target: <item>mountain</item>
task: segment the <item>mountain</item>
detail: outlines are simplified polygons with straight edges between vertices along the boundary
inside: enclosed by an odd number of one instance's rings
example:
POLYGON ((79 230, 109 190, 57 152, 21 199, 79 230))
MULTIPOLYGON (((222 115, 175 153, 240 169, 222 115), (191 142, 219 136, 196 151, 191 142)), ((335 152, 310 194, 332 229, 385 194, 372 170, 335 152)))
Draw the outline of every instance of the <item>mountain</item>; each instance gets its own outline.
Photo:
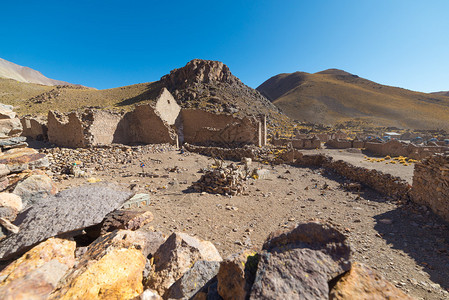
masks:
POLYGON ((228 67, 221 62, 206 60, 194 59, 181 68, 175 69, 157 81, 103 90, 95 90, 77 86, 57 86, 51 87, 28 83, 24 83, 0 78, 0 103, 13 105, 19 114, 35 114, 46 115, 49 110, 57 110, 63 112, 90 106, 95 106, 104 108, 127 109, 136 104, 143 103, 154 100, 164 86, 170 91, 181 106, 185 108, 197 108, 214 112, 222 112, 231 113, 239 116, 246 115, 252 115, 256 116, 262 114, 268 115, 269 119, 289 119, 280 113, 278 108, 257 91, 247 86, 231 73, 228 67))
POLYGON ((367 126, 391 126, 415 129, 442 129, 449 130, 449 98, 441 94, 428 94, 379 84, 338 69, 330 69, 312 74, 303 72, 287 73, 277 75, 272 77, 260 85, 257 90, 290 117, 297 120, 331 125, 356 120, 367 126))
POLYGON ((61 85, 73 85, 69 83, 62 81, 51 79, 46 77, 38 71, 34 70, 30 68, 18 65, 0 58, 0 78, 12 79, 21 82, 28 83, 32 83, 50 86, 61 85))

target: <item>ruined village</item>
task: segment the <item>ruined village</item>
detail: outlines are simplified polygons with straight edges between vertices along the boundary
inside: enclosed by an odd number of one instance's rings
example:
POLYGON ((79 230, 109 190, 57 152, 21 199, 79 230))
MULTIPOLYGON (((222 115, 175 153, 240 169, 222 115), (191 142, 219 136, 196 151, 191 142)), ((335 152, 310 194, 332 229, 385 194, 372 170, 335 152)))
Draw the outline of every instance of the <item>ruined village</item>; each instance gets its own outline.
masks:
MULTIPOLYGON (((449 299, 449 137, 444 130, 423 130, 381 126, 368 128, 342 127, 293 121, 256 91, 245 86, 220 62, 194 60, 182 68, 174 70, 153 85, 155 89, 128 107, 82 107, 68 111, 49 110, 44 115, 17 114, 13 105, 0 104, 0 228, 0 299, 449 299)), ((74 87, 61 87, 30 99, 37 111, 41 105, 53 106, 56 95, 74 87)))

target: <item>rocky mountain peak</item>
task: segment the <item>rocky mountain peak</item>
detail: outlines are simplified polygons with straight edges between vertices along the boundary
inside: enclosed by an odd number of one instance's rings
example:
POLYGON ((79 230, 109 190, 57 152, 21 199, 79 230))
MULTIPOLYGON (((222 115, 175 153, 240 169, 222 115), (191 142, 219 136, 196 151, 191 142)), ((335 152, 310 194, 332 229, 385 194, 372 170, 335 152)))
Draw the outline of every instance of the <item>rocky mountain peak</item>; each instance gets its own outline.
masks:
POLYGON ((232 74, 227 66, 221 62, 208 60, 194 59, 181 68, 172 70, 169 74, 165 75, 160 79, 169 87, 178 89, 185 88, 193 84, 211 84, 220 82, 232 84, 239 80, 234 76, 232 74))

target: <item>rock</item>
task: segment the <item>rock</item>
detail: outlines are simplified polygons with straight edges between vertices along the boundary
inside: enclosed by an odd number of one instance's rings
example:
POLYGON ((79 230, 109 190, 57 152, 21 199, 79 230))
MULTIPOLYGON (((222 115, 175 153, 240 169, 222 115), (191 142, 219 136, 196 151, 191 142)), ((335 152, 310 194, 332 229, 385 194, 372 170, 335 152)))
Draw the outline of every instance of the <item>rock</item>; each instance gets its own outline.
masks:
POLYGON ((255 251, 246 250, 245 251, 238 253, 232 255, 221 262, 219 271, 217 276, 218 282, 218 294, 225 299, 247 299, 248 296, 255 277, 259 257, 255 251))
POLYGON ((6 177, 2 177, 4 178, 0 178, 0 191, 3 191, 8 188, 9 184, 9 179, 6 177))
POLYGON ((270 172, 268 169, 258 169, 256 170, 255 170, 254 174, 256 175, 258 179, 266 179, 268 176, 270 172))
POLYGON ((23 181, 18 183, 14 190, 13 189, 13 194, 20 196, 23 202, 24 207, 28 207, 35 204, 40 202, 44 199, 51 195, 55 195, 58 191, 56 186, 52 179, 42 172, 38 175, 32 175, 27 178, 23 181))
POLYGON ((4 227, 7 230, 12 233, 18 233, 19 231, 19 227, 18 227, 13 224, 8 220, 4 218, 0 218, 0 225, 4 227))
POLYGON ((157 294, 157 292, 151 289, 146 289, 140 296, 140 300, 162 300, 163 298, 157 294))
POLYGON ((335 300, 340 299, 389 299, 393 300, 395 299, 400 300, 415 299, 410 297, 400 290, 385 280, 383 277, 373 270, 362 264, 358 263, 354 263, 349 271, 342 277, 338 280, 330 292, 329 299, 335 300))
POLYGON ((16 218, 18 211, 10 207, 0 207, 0 218, 2 218, 6 219, 10 221, 14 221, 16 218))
POLYGON ((193 296, 205 285, 213 278, 217 275, 220 266, 220 262, 216 261, 206 261, 200 260, 195 263, 183 276, 174 283, 164 295, 164 298, 173 299, 189 299, 193 296))
POLYGON ((0 139, 2 139, 12 137, 17 137, 21 135, 22 131, 22 126, 19 119, 17 118, 13 118, 11 119, 0 119, 0 139))
POLYGON ((13 112, 13 106, 9 105, 7 105, 0 103, 0 119, 12 119, 16 118, 16 114, 17 113, 13 112))
POLYGON ((52 293, 48 299, 132 299, 138 296, 143 292, 142 279, 142 274, 145 264, 145 258, 140 250, 133 248, 122 248, 113 246, 105 249, 98 249, 94 248, 90 249, 82 256, 78 265, 66 274, 52 293))
POLYGON ((299 225, 290 231, 271 234, 264 245, 255 280, 251 292, 251 298, 257 299, 261 298, 300 299, 326 299, 329 294, 329 281, 348 270, 350 266, 350 248, 345 236, 329 226, 316 223, 307 223, 299 225))
POLYGON ((138 208, 142 206, 148 206, 150 203, 150 195, 145 193, 142 193, 134 195, 130 200, 129 200, 124 203, 122 207, 123 209, 132 208, 138 208))
POLYGON ((18 136, 20 137, 14 137, 7 139, 0 139, 0 148, 3 150, 17 148, 23 148, 28 146, 28 144, 24 141, 26 141, 26 137, 18 136))
POLYGON ((41 168, 48 167, 49 163, 48 159, 45 154, 39 153, 35 150, 30 148, 15 148, 17 149, 12 149, 0 154, 0 164, 5 164, 10 172, 20 172, 27 169, 41 168))
POLYGON ((0 195, 0 207, 9 207, 18 212, 22 210, 23 206, 21 197, 15 194, 5 192, 1 192, 0 195))
POLYGON ((46 241, 38 245, 29 251, 24 255, 6 267, 0 274, 0 299, 46 299, 56 286, 61 277, 74 265, 75 261, 74 254, 76 243, 65 239, 50 238, 46 241))
POLYGON ((101 232, 100 234, 102 235, 108 232, 118 229, 125 229, 136 230, 147 224, 151 222, 154 218, 153 214, 146 208, 145 209, 125 210, 117 210, 110 213, 106 216, 102 223, 101 232))
POLYGON ((198 260, 215 261, 222 261, 221 257, 213 244, 207 241, 203 241, 183 233, 176 232, 169 236, 165 243, 161 245, 154 255, 154 270, 147 280, 146 286, 155 290, 162 296, 170 287, 174 283, 198 260))
POLYGON ((72 235, 77 231, 100 223, 107 214, 123 204, 127 200, 131 197, 132 193, 125 191, 121 191, 116 185, 110 184, 90 184, 63 191, 53 196, 48 197, 46 201, 35 205, 24 211, 18 215, 14 223, 16 225, 20 225, 20 232, 9 236, 0 243, 0 260, 5 260, 22 253, 34 245, 50 237, 63 234, 72 235))
POLYGON ((10 170, 8 168, 5 164, 0 164, 0 177, 3 177, 9 174, 10 174, 10 170))
POLYGON ((104 249, 111 246, 123 248, 128 248, 132 247, 141 251, 144 257, 154 254, 157 250, 165 241, 163 235, 159 232, 155 232, 144 230, 133 231, 129 230, 118 230, 99 237, 89 246, 88 251, 95 251, 91 249, 104 249))

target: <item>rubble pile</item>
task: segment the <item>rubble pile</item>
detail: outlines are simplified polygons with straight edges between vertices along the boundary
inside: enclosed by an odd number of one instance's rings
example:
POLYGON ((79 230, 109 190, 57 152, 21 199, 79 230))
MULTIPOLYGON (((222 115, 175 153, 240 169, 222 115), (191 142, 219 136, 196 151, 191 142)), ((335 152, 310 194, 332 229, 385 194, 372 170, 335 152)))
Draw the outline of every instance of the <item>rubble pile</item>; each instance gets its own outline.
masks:
POLYGON ((233 163, 228 165, 224 164, 218 166, 214 165, 210 170, 205 170, 205 174, 196 182, 192 186, 195 191, 204 192, 215 194, 229 195, 233 196, 242 194, 244 192, 245 188, 244 182, 250 174, 247 170, 243 169, 237 165, 233 163))
POLYGON ((141 146, 130 146, 114 144, 106 146, 89 148, 77 148, 77 149, 57 147, 53 148, 44 148, 40 152, 46 154, 51 165, 50 170, 52 174, 53 180, 58 181, 72 177, 79 177, 90 176, 96 171, 110 170, 112 171, 121 169, 123 165, 132 163, 139 164, 139 156, 150 153, 162 153, 167 151, 171 151, 176 149, 175 147, 167 144, 156 144, 141 146))

